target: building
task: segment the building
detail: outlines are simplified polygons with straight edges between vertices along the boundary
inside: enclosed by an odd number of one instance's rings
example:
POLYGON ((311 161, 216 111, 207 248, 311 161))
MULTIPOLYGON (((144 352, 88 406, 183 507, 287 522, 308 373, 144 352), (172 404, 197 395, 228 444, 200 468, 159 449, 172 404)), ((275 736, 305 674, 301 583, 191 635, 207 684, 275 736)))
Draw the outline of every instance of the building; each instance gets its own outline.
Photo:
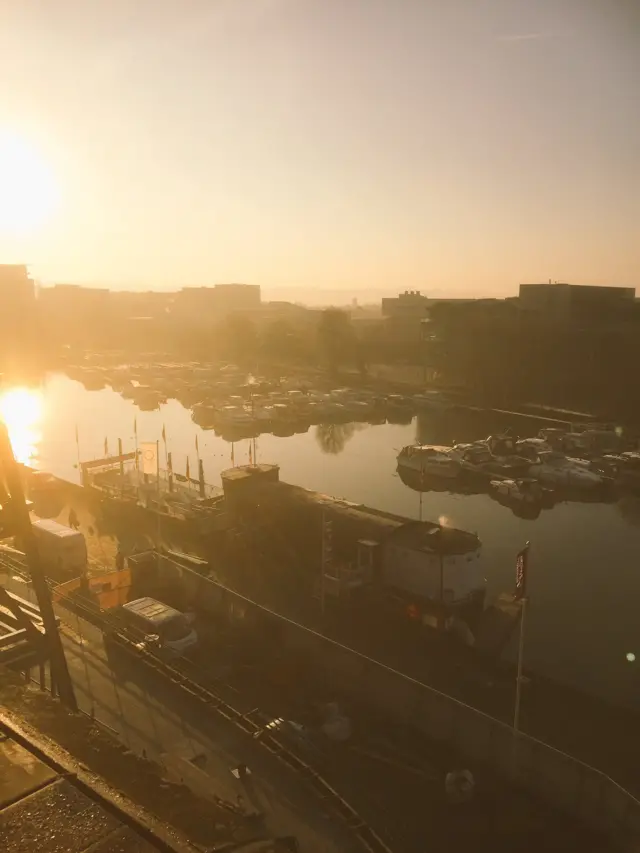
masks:
POLYGON ((384 338, 390 341, 406 342, 417 341, 423 339, 423 323, 428 320, 428 308, 430 300, 418 291, 406 291, 396 297, 390 298, 383 298, 381 302, 381 311, 384 321, 384 338))
POLYGON ((0 302, 2 306, 1 321, 3 325, 13 325, 14 321, 25 317, 33 308, 35 301, 35 289, 33 280, 30 278, 27 266, 20 264, 0 264, 0 302))
POLYGON ((635 289, 627 287, 591 286, 549 282, 542 284, 521 284, 519 288, 519 307, 521 312, 549 321, 579 323, 599 323, 612 320, 623 319, 625 315, 634 310, 635 300, 635 289))
POLYGON ((395 319, 399 319, 420 320, 426 318, 429 301, 427 297, 422 295, 420 291, 406 291, 396 297, 390 298, 383 298, 381 307, 383 316, 395 319))
POLYGON ((220 284, 212 287, 187 287, 178 292, 175 298, 172 313, 174 317, 180 321, 200 325, 217 321, 233 313, 255 312, 261 308, 261 291, 259 285, 232 284, 220 284))

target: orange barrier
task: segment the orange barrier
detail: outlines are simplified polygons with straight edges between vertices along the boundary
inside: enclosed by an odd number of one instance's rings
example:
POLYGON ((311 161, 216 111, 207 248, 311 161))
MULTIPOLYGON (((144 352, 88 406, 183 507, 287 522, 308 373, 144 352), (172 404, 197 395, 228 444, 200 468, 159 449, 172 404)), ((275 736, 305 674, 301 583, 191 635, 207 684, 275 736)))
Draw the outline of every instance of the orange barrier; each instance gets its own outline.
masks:
MULTIPOLYGON (((88 586, 89 590, 102 610, 110 610, 126 603, 131 582, 131 573, 128 568, 121 571, 113 571, 92 575, 88 580, 88 586)), ((58 585, 53 592, 53 599, 56 604, 62 599, 80 591, 82 580, 77 578, 58 585)))

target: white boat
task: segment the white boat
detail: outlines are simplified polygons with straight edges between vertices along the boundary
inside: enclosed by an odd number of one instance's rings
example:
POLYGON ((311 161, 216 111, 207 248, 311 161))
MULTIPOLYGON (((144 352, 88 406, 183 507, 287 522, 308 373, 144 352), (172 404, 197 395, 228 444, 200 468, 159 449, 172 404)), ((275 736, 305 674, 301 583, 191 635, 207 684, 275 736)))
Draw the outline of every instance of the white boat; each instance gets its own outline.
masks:
POLYGON ((257 427, 258 427, 263 431, 267 431, 275 419, 275 415, 273 407, 268 405, 253 407, 252 415, 257 427))
POLYGON ((253 424, 253 419, 249 413, 240 406, 224 406, 217 410, 217 426, 223 428, 236 427, 251 427, 253 424))
POLYGON ((466 443, 454 445, 449 451, 449 457, 463 469, 471 471, 486 471, 486 465, 494 460, 492 453, 484 442, 466 443))
POLYGON ((516 502, 523 503, 540 503, 543 497, 543 491, 539 483, 535 479, 529 478, 520 478, 518 479, 510 479, 490 480, 490 486, 496 493, 516 502))
POLYGON ((445 477, 451 479, 456 478, 460 471, 460 466, 449 454, 450 448, 443 446, 425 445, 404 446, 397 457, 397 463, 399 467, 427 476, 445 477))
POLYGON ((589 468, 589 461, 568 457, 556 451, 544 451, 538 454, 538 461, 530 466, 529 475, 542 483, 563 486, 573 486, 587 488, 595 488, 604 484, 603 477, 589 468))
POLYGON ((516 441, 516 453, 521 457, 529 459, 533 462, 537 461, 538 455, 542 452, 553 450, 551 446, 545 439, 538 437, 533 437, 516 441))

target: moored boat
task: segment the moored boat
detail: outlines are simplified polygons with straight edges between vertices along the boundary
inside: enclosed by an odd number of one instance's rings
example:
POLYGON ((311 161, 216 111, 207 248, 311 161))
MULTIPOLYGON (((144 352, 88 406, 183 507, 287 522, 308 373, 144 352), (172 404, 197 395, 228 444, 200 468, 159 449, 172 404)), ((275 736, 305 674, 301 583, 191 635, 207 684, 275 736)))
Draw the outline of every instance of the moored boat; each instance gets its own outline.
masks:
POLYGON ((398 467, 408 469, 422 475, 442 477, 449 479, 456 479, 460 473, 460 464, 449 455, 450 448, 445 446, 431 445, 411 445, 403 447, 397 457, 398 467))

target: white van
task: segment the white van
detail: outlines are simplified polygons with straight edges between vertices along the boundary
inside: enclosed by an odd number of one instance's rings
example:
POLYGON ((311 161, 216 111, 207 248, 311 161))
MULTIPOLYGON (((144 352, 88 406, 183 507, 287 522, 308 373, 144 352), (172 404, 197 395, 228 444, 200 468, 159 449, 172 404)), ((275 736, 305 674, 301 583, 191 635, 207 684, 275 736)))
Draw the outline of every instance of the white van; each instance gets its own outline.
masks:
POLYGON ((85 537, 82 532, 73 529, 50 519, 37 519, 32 522, 32 530, 37 544, 38 552, 44 571, 59 580, 79 577, 86 572, 87 564, 87 549, 85 537))
POLYGON ((184 614, 168 605, 149 597, 143 597, 130 602, 122 606, 121 611, 125 625, 131 629, 133 633, 139 635, 134 639, 140 639, 140 635, 148 636, 153 634, 158 636, 161 650, 167 652, 172 656, 180 656, 197 645, 198 637, 191 620, 184 614))

